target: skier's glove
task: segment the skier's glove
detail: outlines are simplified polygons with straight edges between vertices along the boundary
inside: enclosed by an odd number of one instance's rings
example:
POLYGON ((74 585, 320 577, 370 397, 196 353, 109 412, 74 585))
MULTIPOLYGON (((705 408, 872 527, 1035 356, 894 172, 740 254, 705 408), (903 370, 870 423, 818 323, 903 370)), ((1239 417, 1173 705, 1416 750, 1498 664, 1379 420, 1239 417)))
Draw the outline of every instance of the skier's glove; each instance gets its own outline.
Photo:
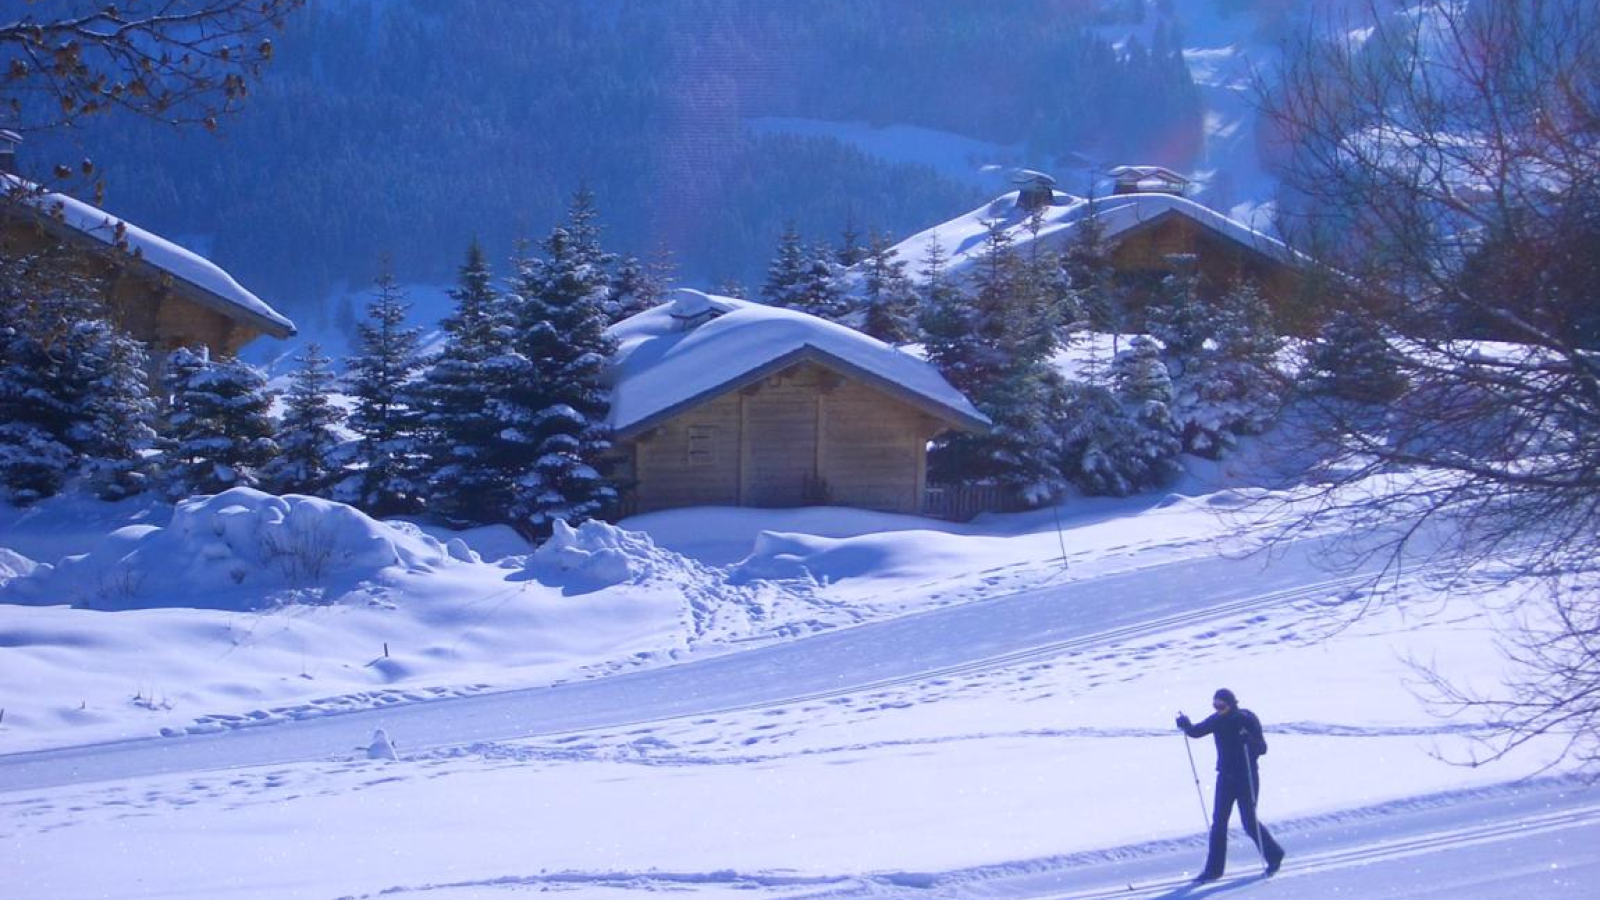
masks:
POLYGON ((1187 731, 1191 726, 1191 720, 1185 715, 1180 714, 1175 721, 1178 728, 1182 730, 1187 731))

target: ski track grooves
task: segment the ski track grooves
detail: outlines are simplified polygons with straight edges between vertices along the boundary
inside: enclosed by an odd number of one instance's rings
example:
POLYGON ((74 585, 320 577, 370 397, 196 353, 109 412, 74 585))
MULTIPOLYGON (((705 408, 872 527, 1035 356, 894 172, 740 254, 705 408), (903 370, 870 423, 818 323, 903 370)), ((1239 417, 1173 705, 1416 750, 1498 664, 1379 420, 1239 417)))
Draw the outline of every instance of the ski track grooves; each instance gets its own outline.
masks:
POLYGON ((482 741, 508 741, 668 721, 688 716, 728 714, 828 699, 938 678, 1006 668, 1035 660, 1327 595, 1374 579, 1375 572, 1365 571, 1304 583, 1305 561, 1315 557, 1317 540, 1290 548, 1303 560, 1279 569, 1279 579, 1254 574, 1248 596, 1238 597, 1237 568, 1260 565, 1260 559, 1214 556, 1180 561, 847 627, 784 643, 584 681, 351 712, 222 733, 131 740, 0 756, 0 793, 145 775, 208 771, 335 758, 364 746, 374 726, 404 735, 412 752, 482 741), (1083 634, 1071 633, 1077 621, 1125 623, 1083 634), (1218 601, 1195 609, 1208 596, 1218 601))
MULTIPOLYGON (((1393 861, 1440 851, 1490 844, 1501 840, 1553 832, 1600 823, 1600 805, 1504 820, 1476 826, 1376 841, 1336 850, 1296 854, 1271 881, 1278 882, 1385 861, 1393 861)), ((1108 887, 1081 892, 1051 893, 1037 900, 1110 900, 1114 898, 1149 898, 1167 896, 1174 890, 1190 883, 1189 879, 1168 879, 1163 881, 1133 886, 1108 887)), ((1220 888, 1265 877, 1257 872, 1250 875, 1226 877, 1215 884, 1220 888)), ((1208 888, 1200 887, 1195 896, 1203 896, 1208 888)))

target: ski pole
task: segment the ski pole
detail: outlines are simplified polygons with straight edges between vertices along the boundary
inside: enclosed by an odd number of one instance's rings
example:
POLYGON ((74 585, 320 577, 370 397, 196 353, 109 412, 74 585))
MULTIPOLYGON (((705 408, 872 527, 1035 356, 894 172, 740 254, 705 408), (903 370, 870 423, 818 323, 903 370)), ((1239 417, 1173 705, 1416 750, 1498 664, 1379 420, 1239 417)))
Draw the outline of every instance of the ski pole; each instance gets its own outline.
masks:
MULTIPOLYGON (((1187 733, 1183 733, 1184 744, 1199 802, 1205 827, 1209 829, 1211 825, 1211 818, 1206 806, 1201 785, 1187 733)), ((1178 717, 1184 717, 1181 709, 1178 717)))
POLYGON ((1240 731, 1244 761, 1244 770, 1250 799, 1252 816, 1255 826, 1255 833, 1252 837, 1262 861, 1264 873, 1271 865, 1267 858, 1264 846, 1263 833, 1264 826, 1259 813, 1259 797, 1255 782, 1255 776, 1248 729, 1240 731))

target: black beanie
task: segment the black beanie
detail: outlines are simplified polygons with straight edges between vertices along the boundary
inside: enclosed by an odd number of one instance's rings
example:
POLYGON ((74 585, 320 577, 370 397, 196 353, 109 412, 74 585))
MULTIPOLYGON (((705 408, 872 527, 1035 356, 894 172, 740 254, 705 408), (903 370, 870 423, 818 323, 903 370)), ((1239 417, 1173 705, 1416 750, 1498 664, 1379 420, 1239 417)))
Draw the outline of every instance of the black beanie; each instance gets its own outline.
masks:
POLYGON ((1220 688, 1214 694, 1213 700, 1219 699, 1224 701, 1231 707, 1237 707, 1238 703, 1237 699, 1233 692, 1226 688, 1220 688))

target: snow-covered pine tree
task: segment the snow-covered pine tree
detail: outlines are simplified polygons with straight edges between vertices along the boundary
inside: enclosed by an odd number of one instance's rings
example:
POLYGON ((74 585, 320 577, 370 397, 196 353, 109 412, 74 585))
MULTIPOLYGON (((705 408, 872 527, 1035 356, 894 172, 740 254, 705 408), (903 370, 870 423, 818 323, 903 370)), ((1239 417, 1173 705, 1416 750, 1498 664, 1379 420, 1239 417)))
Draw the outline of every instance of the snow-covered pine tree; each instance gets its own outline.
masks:
POLYGON ((263 372, 235 359, 213 360, 204 349, 178 348, 167 359, 164 382, 168 397, 161 482, 165 495, 174 500, 197 494, 214 494, 237 486, 254 487, 260 484, 260 472, 278 453, 270 414, 273 396, 268 390, 263 372))
POLYGON ((1124 496, 1160 485, 1178 473, 1177 457, 1182 449, 1168 406, 1173 389, 1157 345, 1149 337, 1139 336, 1110 363, 1110 386, 1094 383, 1070 385, 1068 411, 1063 420, 1069 423, 1066 440, 1066 468, 1073 483, 1088 495, 1124 496))
POLYGON ((839 266, 847 269, 856 265, 866 258, 870 249, 862 245, 860 232, 858 231, 853 212, 849 212, 846 217, 845 225, 841 233, 838 247, 834 251, 833 257, 839 266))
POLYGON ((355 403, 346 423, 359 439, 333 496, 378 517, 419 510, 422 500, 418 414, 412 381, 420 368, 420 330, 403 325, 409 306, 393 275, 386 269, 376 279, 365 322, 359 325, 358 353, 347 361, 345 386, 355 403))
POLYGON ((807 253, 793 222, 788 222, 781 236, 776 254, 769 265, 766 280, 761 289, 761 301, 767 305, 784 308, 794 308, 800 305, 801 285, 807 262, 807 253))
POLYGON ((1189 254, 1171 254, 1167 258, 1171 271, 1162 278, 1155 295, 1146 311, 1146 331, 1159 342, 1163 349, 1163 357, 1174 380, 1181 379, 1197 361, 1214 332, 1215 310, 1201 295, 1196 256, 1189 254))
POLYGON ((1087 496, 1127 496, 1139 490, 1138 467, 1129 451, 1134 426, 1125 408, 1104 384, 1072 382, 1067 385, 1062 456, 1062 469, 1075 486, 1087 496))
POLYGON ((417 391, 422 399, 421 426, 430 511, 455 525, 468 525, 510 521, 512 485, 526 467, 526 456, 501 435, 505 427, 496 408, 511 392, 513 374, 523 366, 524 358, 510 355, 514 311, 505 295, 494 287, 490 269, 480 246, 474 241, 458 274, 457 286, 450 291, 456 309, 440 323, 446 340, 439 354, 429 362, 417 391))
POLYGON ((284 396, 284 412, 278 433, 280 453, 262 472, 262 487, 272 493, 328 496, 342 469, 343 439, 338 430, 347 417, 344 410, 331 401, 331 395, 338 384, 338 378, 320 345, 313 341, 295 358, 299 365, 291 377, 290 387, 284 396))
POLYGON ((1276 356, 1282 342, 1273 329, 1269 309, 1255 286, 1247 281, 1236 284, 1213 303, 1199 298, 1191 276, 1171 276, 1163 285, 1163 302, 1151 309, 1151 331, 1165 344, 1164 356, 1174 381, 1173 419, 1180 425, 1185 452, 1216 459, 1233 449, 1239 436, 1261 433, 1278 415, 1285 384, 1276 366, 1276 356))
POLYGON ((1213 350, 1203 368, 1208 386, 1201 392, 1225 410, 1224 425, 1232 434, 1244 436, 1261 434, 1275 421, 1281 410, 1288 383, 1278 365, 1278 355, 1285 343, 1274 327, 1272 312, 1256 283, 1247 279, 1234 283, 1216 302, 1217 320, 1213 341, 1213 350))
POLYGON ((95 284, 80 274, 73 263, 52 252, 38 255, 0 257, 0 486, 13 503, 26 504, 58 492, 68 479, 82 474, 89 488, 104 499, 120 499, 145 489, 148 475, 144 453, 152 444, 155 403, 150 396, 143 347, 108 322, 95 284))
POLYGON ((668 290, 667 282, 661 280, 634 256, 626 256, 619 261, 604 307, 608 322, 613 324, 657 305, 668 290))
POLYGON ((1139 335, 1113 359, 1111 366, 1112 389, 1131 426, 1119 442, 1129 480, 1138 491, 1164 484, 1179 472, 1177 459, 1182 450, 1179 427, 1169 408, 1173 398, 1173 386, 1157 345, 1147 336, 1139 335))
POLYGON ((863 261, 864 273, 862 310, 863 316, 861 331, 886 342, 896 344, 912 340, 915 332, 914 317, 918 302, 916 288, 906 274, 906 262, 900 258, 887 234, 873 236, 863 261))
POLYGON ((513 487, 511 514, 514 525, 541 539, 549 534, 557 520, 569 522, 601 516, 615 503, 616 491, 601 473, 601 456, 610 446, 608 429, 609 397, 600 380, 616 345, 607 332, 603 305, 608 288, 608 274, 593 264, 599 248, 584 245, 565 227, 556 227, 541 245, 542 257, 522 261, 515 284, 517 303, 511 346, 516 363, 514 391, 497 405, 507 438, 522 447, 528 465, 513 487))
POLYGON ((839 321, 852 310, 845 295, 841 267, 834 261, 831 249, 820 245, 809 248, 806 252, 791 308, 830 321, 839 321))
POLYGON ((51 311, 53 295, 41 292, 30 277, 27 260, 0 258, 0 312, 0 488, 11 503, 23 507, 58 493, 76 464, 76 455, 65 438, 75 413, 56 393, 55 363, 47 336, 59 328, 51 311))
POLYGON ((1299 377, 1302 388, 1312 395, 1365 404, 1386 404, 1406 392, 1406 380, 1399 370, 1399 357, 1386 338, 1376 318, 1341 309, 1331 317, 1308 349, 1306 363, 1299 377))
POLYGON ((1051 287, 1032 280, 1033 269, 1019 255, 1004 228, 996 222, 990 226, 984 254, 970 277, 966 313, 946 307, 926 339, 930 360, 993 421, 988 434, 958 434, 936 443, 929 462, 936 481, 994 482, 1015 488, 1026 501, 1036 504, 1058 496, 1068 485, 1061 471, 1062 437, 1058 427, 1066 402, 1065 383, 1048 363, 1055 346, 1056 322, 1049 317, 1051 287))
POLYGON ((75 367, 65 380, 75 385, 81 419, 71 435, 82 460, 80 466, 87 487, 103 500, 116 501, 144 492, 151 483, 151 462, 145 454, 158 443, 154 426, 159 406, 150 391, 147 353, 143 345, 102 318, 77 322, 72 340, 81 348, 75 367))
POLYGON ((1234 440, 1227 424, 1225 411, 1215 404, 1205 368, 1216 349, 1207 346, 1216 336, 1220 318, 1217 308, 1202 296, 1195 256, 1175 253, 1167 258, 1172 271, 1163 278, 1146 314, 1148 332, 1162 345, 1162 355, 1173 384, 1172 417, 1179 427, 1184 450, 1208 458, 1217 458, 1233 446, 1234 440))
MULTIPOLYGON (((1062 258, 1062 266, 1070 286, 1077 309, 1087 328, 1112 334, 1112 356, 1119 351, 1120 336, 1127 328, 1126 301, 1116 279, 1098 199, 1091 192, 1072 232, 1072 237, 1062 258)), ((1092 346, 1087 359, 1087 369, 1093 378, 1108 361, 1097 357, 1092 346)))

